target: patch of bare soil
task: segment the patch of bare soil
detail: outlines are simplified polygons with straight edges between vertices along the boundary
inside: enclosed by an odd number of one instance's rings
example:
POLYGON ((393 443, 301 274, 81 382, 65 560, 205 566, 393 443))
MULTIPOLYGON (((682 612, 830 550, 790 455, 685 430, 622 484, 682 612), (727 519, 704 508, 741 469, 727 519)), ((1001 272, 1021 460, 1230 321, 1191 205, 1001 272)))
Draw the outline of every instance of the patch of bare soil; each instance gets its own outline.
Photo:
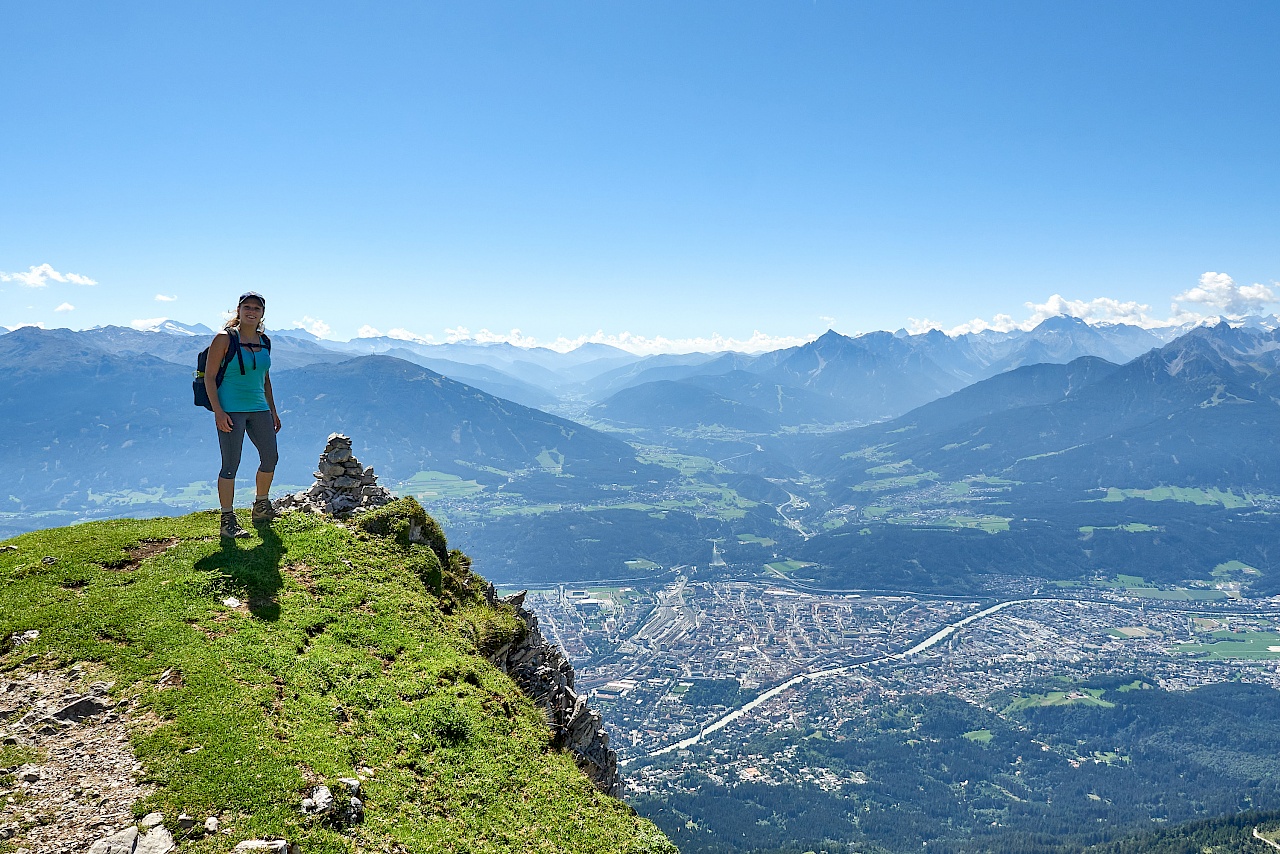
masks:
POLYGON ((173 548, 181 542, 181 538, 175 537, 159 539, 144 539, 135 547, 127 550, 128 558, 104 564, 104 569, 127 570, 138 568, 144 560, 173 548))
POLYGON ((94 680, 79 665, 69 669, 7 674, 0 678, 0 743, 28 752, 26 764, 0 770, 0 838, 31 854, 70 854, 84 851, 107 833, 134 824, 132 805, 150 791, 138 782, 141 769, 128 740, 128 701, 117 704, 109 697, 109 683, 94 680))

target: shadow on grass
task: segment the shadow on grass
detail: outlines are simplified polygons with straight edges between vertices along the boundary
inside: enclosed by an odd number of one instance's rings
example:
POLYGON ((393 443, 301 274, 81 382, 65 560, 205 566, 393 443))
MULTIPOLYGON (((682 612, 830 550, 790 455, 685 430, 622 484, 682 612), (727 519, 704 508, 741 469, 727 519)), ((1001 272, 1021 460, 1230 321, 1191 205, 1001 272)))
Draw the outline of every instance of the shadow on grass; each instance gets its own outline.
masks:
POLYGON ((254 527, 260 539, 259 543, 242 548, 241 544, 248 541, 222 538, 220 551, 196 561, 195 568, 201 570, 218 570, 242 590, 250 612, 257 618, 273 622, 279 619, 280 611, 277 595, 283 584, 280 568, 285 550, 282 540, 271 528, 269 523, 255 523, 254 527))

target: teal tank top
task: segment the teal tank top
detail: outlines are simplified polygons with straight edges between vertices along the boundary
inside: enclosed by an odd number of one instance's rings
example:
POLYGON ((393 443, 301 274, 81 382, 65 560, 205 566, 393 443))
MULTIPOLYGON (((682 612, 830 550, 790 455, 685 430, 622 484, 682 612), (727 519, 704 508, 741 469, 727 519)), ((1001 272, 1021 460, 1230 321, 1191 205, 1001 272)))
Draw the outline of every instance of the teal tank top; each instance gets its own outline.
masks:
POLYGON ((219 401, 224 412, 256 412, 269 410, 264 389, 265 378, 270 367, 270 352, 264 348, 254 350, 242 345, 240 353, 243 358, 245 374, 241 376, 239 360, 234 356, 227 365, 222 384, 218 388, 219 401))

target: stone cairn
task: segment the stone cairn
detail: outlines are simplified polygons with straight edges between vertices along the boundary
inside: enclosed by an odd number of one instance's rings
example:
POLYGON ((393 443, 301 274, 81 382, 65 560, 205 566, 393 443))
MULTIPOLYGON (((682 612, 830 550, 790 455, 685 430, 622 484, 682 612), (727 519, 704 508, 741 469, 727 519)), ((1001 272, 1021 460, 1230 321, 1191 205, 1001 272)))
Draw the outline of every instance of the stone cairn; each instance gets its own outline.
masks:
POLYGON ((387 504, 395 498, 391 492, 377 484, 377 478, 372 467, 363 468, 353 453, 351 438, 339 433, 334 433, 329 436, 325 447, 319 458, 318 469, 315 473, 316 481, 308 490, 288 495, 275 501, 273 505, 277 511, 298 510, 342 517, 387 504))
POLYGON ((553 735, 554 744, 571 752, 579 766, 602 792, 620 798, 623 792, 623 783, 618 771, 615 751, 608 746, 608 733, 603 729, 601 715, 588 707, 587 698, 574 690, 574 669, 559 648, 541 635, 536 615, 524 607, 525 591, 499 600, 491 583, 485 595, 492 605, 500 601, 512 605, 527 629, 521 640, 503 647, 490 657, 491 662, 510 676, 524 692, 544 710, 553 735))

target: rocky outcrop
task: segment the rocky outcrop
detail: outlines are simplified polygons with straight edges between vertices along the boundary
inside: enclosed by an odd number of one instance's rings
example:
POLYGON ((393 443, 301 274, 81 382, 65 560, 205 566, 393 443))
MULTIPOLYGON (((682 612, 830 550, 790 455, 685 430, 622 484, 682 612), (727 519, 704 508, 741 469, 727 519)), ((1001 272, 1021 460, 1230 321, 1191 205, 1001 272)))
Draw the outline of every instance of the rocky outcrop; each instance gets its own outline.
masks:
POLYGON ((315 476, 316 481, 308 490, 288 495, 275 501, 272 506, 278 511, 297 510, 343 517, 387 504, 395 498, 391 492, 377 484, 377 478, 372 467, 364 468, 353 454, 351 438, 339 433, 329 435, 326 445, 320 456, 315 476))
POLYGON ((499 601, 491 584, 486 594, 492 603, 504 602, 513 606, 526 628, 523 638, 499 649, 489 660, 510 676, 544 711, 552 730, 555 745, 570 751, 582 769, 601 791, 620 798, 624 788, 618 771, 615 751, 608 747, 608 735, 602 727, 600 714, 589 708, 585 695, 581 696, 574 690, 574 670, 559 648, 545 639, 540 632, 536 615, 524 607, 525 591, 499 601))

